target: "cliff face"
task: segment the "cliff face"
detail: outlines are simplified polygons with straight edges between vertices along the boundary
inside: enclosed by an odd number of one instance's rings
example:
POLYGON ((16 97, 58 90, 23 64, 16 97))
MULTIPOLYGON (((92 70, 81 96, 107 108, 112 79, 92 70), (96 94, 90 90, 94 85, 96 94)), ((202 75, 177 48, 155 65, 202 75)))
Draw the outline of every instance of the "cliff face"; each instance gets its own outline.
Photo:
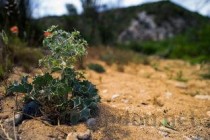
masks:
POLYGON ((122 31, 118 37, 118 41, 120 42, 129 41, 136 41, 155 40, 161 40, 172 37, 176 34, 177 34, 183 31, 187 28, 187 23, 185 19, 180 17, 174 17, 176 18, 171 17, 169 20, 165 21, 162 21, 159 25, 155 20, 155 15, 148 15, 146 11, 142 11, 142 12, 137 13, 137 18, 133 19, 128 27, 123 31, 122 31))

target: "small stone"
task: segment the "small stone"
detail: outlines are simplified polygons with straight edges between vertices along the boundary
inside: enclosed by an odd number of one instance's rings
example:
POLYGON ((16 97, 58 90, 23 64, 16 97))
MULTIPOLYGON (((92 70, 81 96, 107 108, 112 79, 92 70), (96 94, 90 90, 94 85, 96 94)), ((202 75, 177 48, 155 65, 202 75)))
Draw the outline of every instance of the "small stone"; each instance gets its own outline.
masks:
POLYGON ((23 114, 21 113, 17 114, 15 114, 14 118, 12 117, 5 120, 6 123, 12 124, 13 122, 13 118, 15 122, 15 126, 16 125, 20 124, 23 120, 23 114))
POLYGON ((182 121, 185 121, 187 119, 184 117, 180 117, 181 122, 182 121))
POLYGON ((77 133, 69 133, 66 139, 67 140, 78 140, 77 135, 77 133))
POLYGON ((109 91, 106 89, 101 92, 103 93, 107 93, 109 91))
POLYGON ((127 99, 122 99, 121 101, 126 104, 130 101, 127 99))
POLYGON ((40 110, 40 106, 37 102, 33 101, 32 101, 28 103, 23 107, 23 111, 24 115, 23 114, 24 119, 29 119, 32 118, 28 116, 37 116, 41 114, 40 110))
POLYGON ((197 95, 193 98, 204 100, 210 100, 210 95, 197 95))
POLYGON ((205 139, 199 136, 192 136, 192 140, 203 140, 205 139))
POLYGON ((121 95, 117 94, 114 94, 111 99, 113 100, 121 95))
POLYGON ((172 94, 171 92, 167 92, 166 91, 165 96, 167 99, 171 98, 172 94))
POLYGON ((135 119, 134 117, 133 124, 133 125, 137 126, 142 125, 142 120, 141 122, 140 118, 136 117, 135 119))
POLYGON ((182 82, 176 82, 175 85, 175 87, 185 89, 187 88, 187 84, 182 82))
POLYGON ((91 132, 92 131, 88 130, 87 131, 83 133, 79 133, 77 136, 78 139, 81 140, 91 140, 91 132))
POLYGON ((170 134, 168 133, 163 131, 159 131, 159 135, 160 134, 165 137, 166 137, 170 134))
POLYGON ((1 115, 0 113, 0 119, 6 119, 10 116, 6 115, 1 115))
POLYGON ((96 126, 96 119, 95 118, 91 118, 86 121, 88 127, 91 127, 89 128, 96 126))
POLYGON ((129 126, 133 126, 133 123, 128 123, 127 125, 129 126))
POLYGON ((163 126, 162 126, 158 128, 160 129, 159 130, 164 132, 171 133, 176 133, 178 132, 174 130, 163 126))

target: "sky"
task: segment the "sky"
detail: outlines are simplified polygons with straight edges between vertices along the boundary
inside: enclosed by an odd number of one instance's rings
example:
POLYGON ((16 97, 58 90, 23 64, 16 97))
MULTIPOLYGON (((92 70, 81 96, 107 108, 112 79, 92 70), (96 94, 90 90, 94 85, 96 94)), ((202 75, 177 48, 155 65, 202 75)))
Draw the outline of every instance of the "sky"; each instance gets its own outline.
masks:
MULTIPOLYGON (((37 18, 46 16, 51 15, 60 15, 67 14, 66 5, 67 4, 74 4, 77 9, 78 13, 81 13, 82 11, 82 7, 80 1, 81 0, 40 0, 36 0, 34 4, 32 5, 35 7, 33 13, 33 17, 37 18)), ((184 7, 192 11, 196 11, 203 15, 209 15, 210 17, 210 2, 207 4, 204 3, 205 0, 171 0, 171 1, 184 7)), ((100 0, 100 4, 106 4, 110 7, 125 7, 142 4, 144 3, 151 2, 160 1, 158 0, 100 0)))

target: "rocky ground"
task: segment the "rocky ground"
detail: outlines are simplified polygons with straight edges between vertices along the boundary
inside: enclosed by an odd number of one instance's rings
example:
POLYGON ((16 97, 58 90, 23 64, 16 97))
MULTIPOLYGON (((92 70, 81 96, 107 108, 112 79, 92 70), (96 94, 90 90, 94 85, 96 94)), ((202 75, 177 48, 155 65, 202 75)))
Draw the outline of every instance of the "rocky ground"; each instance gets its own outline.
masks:
MULTIPOLYGON (((150 59, 150 64, 133 64, 131 63, 120 68, 114 64, 110 66, 97 59, 89 58, 86 63, 97 63, 103 65, 106 71, 105 73, 100 74, 90 70, 86 70, 86 77, 97 86, 100 95, 102 99, 100 105, 100 112, 98 117, 90 119, 86 122, 81 123, 75 126, 61 125, 52 126, 46 122, 40 121, 40 119, 25 120, 19 126, 15 127, 16 131, 14 134, 12 122, 8 120, 14 116, 13 111, 15 107, 15 97, 3 97, 3 87, 1 87, 0 98, 0 118, 1 120, 0 139, 6 139, 3 130, 10 135, 9 137, 14 138, 15 133, 19 139, 26 140, 63 140, 84 139, 119 140, 126 139, 130 140, 151 139, 163 139, 198 140, 210 140, 210 80, 202 78, 201 75, 206 72, 206 65, 191 65, 186 62, 178 60, 163 60, 154 57, 150 59)), ((13 74, 11 74, 8 80, 18 79, 23 74, 21 68, 15 68, 13 74)), ((31 74, 32 76, 38 73, 41 73, 40 69, 34 69, 31 74)))

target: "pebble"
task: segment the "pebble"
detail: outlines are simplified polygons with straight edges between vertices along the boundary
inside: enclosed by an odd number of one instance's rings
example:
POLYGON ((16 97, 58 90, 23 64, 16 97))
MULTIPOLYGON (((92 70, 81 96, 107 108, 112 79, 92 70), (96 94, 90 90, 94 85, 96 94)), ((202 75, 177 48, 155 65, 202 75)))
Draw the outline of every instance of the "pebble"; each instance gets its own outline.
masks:
POLYGON ((159 131, 159 135, 160 134, 165 137, 166 137, 170 134, 168 133, 163 131, 159 131))
POLYGON ((203 140, 205 139, 199 136, 192 136, 192 140, 203 140))
POLYGON ((109 91, 106 89, 101 92, 103 93, 107 93, 109 91))
POLYGON ((83 133, 79 133, 77 136, 78 139, 81 140, 91 140, 91 132, 92 131, 88 130, 87 131, 83 133))
POLYGON ((210 95, 197 95, 193 98, 204 100, 210 100, 210 95))
POLYGON ((130 101, 127 99, 122 99, 121 101, 126 104, 130 101))
POLYGON ((66 139, 67 140, 91 140, 92 139, 91 134, 91 132, 88 128, 88 130, 82 133, 78 133, 74 132, 69 133, 66 139))
POLYGON ((167 99, 171 98, 172 94, 171 92, 167 92, 166 91, 165 96, 167 99))
POLYGON ((77 133, 69 133, 66 139, 67 140, 78 140, 77 135, 77 133))
POLYGON ((182 82, 176 82, 175 85, 175 87, 185 89, 187 88, 187 84, 182 82))
POLYGON ((167 128, 163 126, 162 126, 158 128, 160 129, 159 130, 164 132, 171 133, 176 133, 178 132, 172 129, 168 128, 167 128))
POLYGON ((23 120, 23 114, 19 113, 14 115, 16 116, 14 118, 12 117, 5 120, 6 123, 12 124, 13 122, 13 118, 15 121, 15 125, 16 125, 20 124, 23 120))
POLYGON ((97 123, 95 118, 91 118, 86 121, 88 127, 91 127, 89 128, 96 126, 96 122, 97 123))
POLYGON ((117 94, 114 94, 111 99, 113 100, 121 95, 117 94))
MULTIPOLYGON (((40 111, 40 106, 37 102, 33 101, 32 101, 28 103, 23 107, 23 113, 26 114, 30 115, 31 116, 36 116, 42 113, 40 111)), ((29 119, 32 118, 26 115, 22 116, 25 118, 23 119, 29 119)))

